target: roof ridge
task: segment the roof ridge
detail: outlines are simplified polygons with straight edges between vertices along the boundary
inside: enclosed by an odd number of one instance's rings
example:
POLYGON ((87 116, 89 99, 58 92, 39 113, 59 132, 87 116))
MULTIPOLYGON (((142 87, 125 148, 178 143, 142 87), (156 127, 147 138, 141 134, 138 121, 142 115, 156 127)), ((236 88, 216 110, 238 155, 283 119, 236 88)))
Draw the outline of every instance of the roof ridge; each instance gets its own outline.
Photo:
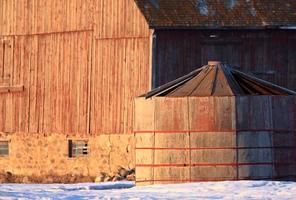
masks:
POLYGON ((296 92, 269 82, 244 73, 234 69, 230 66, 226 64, 221 64, 217 63, 216 65, 206 65, 186 75, 168 83, 161 86, 141 96, 148 98, 160 96, 173 97, 196 96, 231 96, 254 95, 296 95, 296 92), (217 90, 218 86, 220 88, 217 90))

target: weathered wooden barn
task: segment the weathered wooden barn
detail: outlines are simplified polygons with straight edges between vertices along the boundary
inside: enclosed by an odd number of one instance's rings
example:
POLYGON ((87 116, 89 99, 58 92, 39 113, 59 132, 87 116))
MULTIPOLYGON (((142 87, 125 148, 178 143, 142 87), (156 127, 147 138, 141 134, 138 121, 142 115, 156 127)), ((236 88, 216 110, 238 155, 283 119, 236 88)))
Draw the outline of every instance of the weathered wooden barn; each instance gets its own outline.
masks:
POLYGON ((122 166, 128 168, 134 168, 133 98, 157 86, 183 75, 199 66, 207 63, 208 59, 218 59, 237 66, 241 70, 295 90, 296 60, 296 35, 293 29, 296 25, 296 3, 292 0, 283 1, 247 0, 230 0, 224 1, 210 0, 87 0, 0 0, 0 173, 34 177, 38 180, 48 176, 55 177, 68 175, 93 177, 102 171, 111 172, 122 166))
POLYGON ((151 33, 145 20, 133 0, 0 0, 0 173, 8 173, 17 176, 28 176, 46 182, 45 176, 58 177, 63 177, 68 174, 75 176, 96 176, 102 171, 108 172, 116 170, 118 166, 134 168, 133 131, 133 98, 148 90, 151 84, 150 55, 151 33))
POLYGON ((296 18, 295 14, 296 10, 296 2, 293 0, 284 1, 280 0, 220 0, 136 0, 139 7, 148 22, 150 28, 154 29, 153 62, 153 86, 158 86, 188 73, 195 69, 198 66, 202 66, 207 64, 208 60, 219 60, 235 66, 240 70, 291 89, 296 89, 296 18))

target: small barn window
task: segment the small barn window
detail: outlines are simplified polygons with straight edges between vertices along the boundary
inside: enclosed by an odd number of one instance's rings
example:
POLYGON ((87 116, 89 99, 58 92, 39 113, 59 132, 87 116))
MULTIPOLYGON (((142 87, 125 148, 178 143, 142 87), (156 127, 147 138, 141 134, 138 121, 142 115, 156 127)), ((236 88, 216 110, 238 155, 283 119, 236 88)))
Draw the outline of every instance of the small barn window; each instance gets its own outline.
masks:
POLYGON ((84 140, 70 140, 68 141, 69 153, 69 157, 76 157, 85 156, 89 154, 89 152, 88 141, 84 140))
POLYGON ((0 156, 8 156, 9 154, 9 145, 8 141, 0 141, 0 156))

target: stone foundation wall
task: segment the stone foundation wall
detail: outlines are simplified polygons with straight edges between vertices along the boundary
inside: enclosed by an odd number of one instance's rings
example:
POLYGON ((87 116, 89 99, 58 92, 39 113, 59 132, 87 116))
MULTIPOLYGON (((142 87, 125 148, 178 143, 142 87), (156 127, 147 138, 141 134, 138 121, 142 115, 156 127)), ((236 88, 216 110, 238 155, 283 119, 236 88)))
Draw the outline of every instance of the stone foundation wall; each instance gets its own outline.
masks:
MULTIPOLYGON (((61 177, 96 177, 102 172, 110 173, 118 171, 118 168, 122 167, 126 169, 130 169, 134 168, 134 137, 132 134, 94 135, 67 135, 51 133, 50 134, 30 133, 0 133, 0 140, 9 140, 9 156, 5 157, 0 157, 0 174, 7 174, 10 176, 31 178, 34 182, 48 182, 43 180, 52 177, 56 178, 59 177, 65 181, 58 181, 61 182, 67 182, 70 178, 64 179, 61 177), (68 158, 68 139, 77 140, 85 139, 88 140, 89 154, 84 157, 78 157, 68 158)), ((70 182, 79 182, 78 178, 77 181, 69 181, 70 182)))

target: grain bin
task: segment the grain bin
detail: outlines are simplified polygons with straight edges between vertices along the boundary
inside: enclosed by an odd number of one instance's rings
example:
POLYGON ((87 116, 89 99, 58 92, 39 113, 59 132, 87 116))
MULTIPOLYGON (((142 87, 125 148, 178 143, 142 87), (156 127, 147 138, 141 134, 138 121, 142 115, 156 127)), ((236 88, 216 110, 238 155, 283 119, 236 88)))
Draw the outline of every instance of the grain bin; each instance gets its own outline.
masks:
POLYGON ((207 181, 275 179, 290 180, 296 178, 296 138, 295 134, 296 122, 296 109, 295 92, 273 84, 236 70, 227 65, 216 62, 209 62, 209 64, 192 72, 185 76, 168 83, 145 94, 135 100, 135 122, 134 129, 136 140, 136 185, 188 182, 207 181))

